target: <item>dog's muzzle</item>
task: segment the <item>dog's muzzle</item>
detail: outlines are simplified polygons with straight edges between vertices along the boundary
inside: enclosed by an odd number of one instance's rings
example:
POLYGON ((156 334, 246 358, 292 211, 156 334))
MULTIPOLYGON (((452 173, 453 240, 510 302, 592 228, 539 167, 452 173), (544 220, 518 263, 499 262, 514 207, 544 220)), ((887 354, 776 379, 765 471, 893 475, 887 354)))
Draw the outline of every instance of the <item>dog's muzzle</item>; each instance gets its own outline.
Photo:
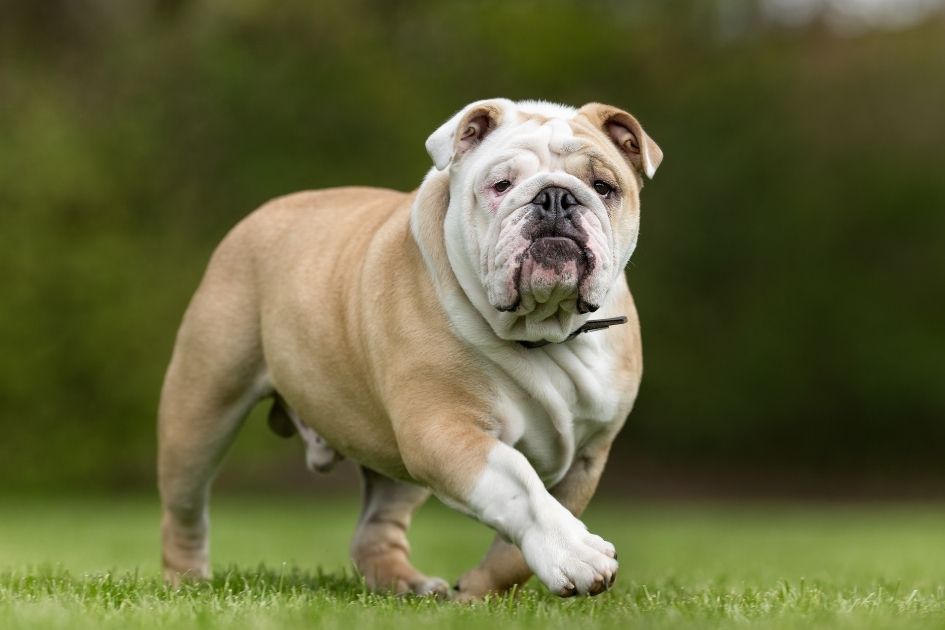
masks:
POLYGON ((529 217, 522 231, 522 235, 529 244, 524 254, 519 272, 519 290, 532 296, 537 303, 553 302, 574 297, 578 299, 580 312, 586 312, 595 308, 585 305, 578 294, 581 281, 593 267, 593 256, 587 246, 588 237, 580 222, 581 205, 570 190, 555 185, 541 190, 532 200, 528 209, 529 217))
MULTIPOLYGON (((529 210, 529 219, 522 234, 534 245, 541 239, 572 239, 579 250, 583 250, 588 237, 583 229, 579 227, 577 214, 581 206, 569 190, 559 187, 548 187, 539 192, 531 202, 529 210)), ((555 250, 567 255, 567 250, 556 246, 555 250)))

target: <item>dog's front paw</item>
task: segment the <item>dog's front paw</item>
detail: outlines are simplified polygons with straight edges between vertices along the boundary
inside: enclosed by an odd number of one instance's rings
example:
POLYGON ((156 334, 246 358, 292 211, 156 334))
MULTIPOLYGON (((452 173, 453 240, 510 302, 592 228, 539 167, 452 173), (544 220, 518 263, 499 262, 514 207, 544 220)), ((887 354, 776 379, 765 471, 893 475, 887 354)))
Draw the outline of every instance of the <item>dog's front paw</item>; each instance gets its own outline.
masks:
POLYGON ((553 592, 563 597, 578 595, 596 595, 610 588, 615 580, 618 568, 614 545, 589 532, 581 521, 562 508, 553 518, 544 519, 524 535, 520 547, 527 563, 541 581, 553 592))

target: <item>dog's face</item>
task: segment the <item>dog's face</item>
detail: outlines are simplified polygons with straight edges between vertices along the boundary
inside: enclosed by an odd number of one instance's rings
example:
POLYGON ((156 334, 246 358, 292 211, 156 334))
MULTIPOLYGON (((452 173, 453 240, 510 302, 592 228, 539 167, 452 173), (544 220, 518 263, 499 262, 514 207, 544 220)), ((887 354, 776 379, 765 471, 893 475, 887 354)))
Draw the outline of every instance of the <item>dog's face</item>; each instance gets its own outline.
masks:
POLYGON ((575 318, 599 309, 636 246, 639 223, 639 195, 643 174, 652 177, 663 155, 632 116, 616 108, 595 103, 576 109, 556 105, 495 99, 470 104, 428 138, 427 147, 438 169, 450 168, 450 201, 447 216, 447 249, 452 261, 458 260, 476 273, 492 310, 528 320, 526 336, 562 340, 573 327, 575 318), (451 237, 450 226, 460 226, 451 237))

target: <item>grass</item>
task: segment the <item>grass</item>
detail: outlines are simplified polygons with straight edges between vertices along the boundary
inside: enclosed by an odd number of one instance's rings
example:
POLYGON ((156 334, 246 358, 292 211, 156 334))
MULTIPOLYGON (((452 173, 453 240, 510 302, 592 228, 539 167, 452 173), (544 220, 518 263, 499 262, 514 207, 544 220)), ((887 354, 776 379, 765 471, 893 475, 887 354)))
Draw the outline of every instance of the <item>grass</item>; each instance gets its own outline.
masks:
MULTIPOLYGON (((109 499, 0 498, 0 628, 152 628, 156 627, 253 628, 381 628, 452 627, 595 628, 764 627, 783 628, 836 627, 860 628, 945 627, 945 505, 848 505, 596 503, 585 518, 592 529, 615 543, 620 551, 621 573, 614 590, 597 598, 558 600, 533 581, 519 593, 471 606, 420 599, 376 596, 366 591, 349 566, 346 550, 358 510, 355 502, 313 498, 228 498, 213 501, 213 582, 172 591, 158 580, 157 505, 150 496, 109 499)), ((433 503, 418 513, 412 533, 416 565, 451 580, 476 562, 492 536, 484 527, 433 503)))

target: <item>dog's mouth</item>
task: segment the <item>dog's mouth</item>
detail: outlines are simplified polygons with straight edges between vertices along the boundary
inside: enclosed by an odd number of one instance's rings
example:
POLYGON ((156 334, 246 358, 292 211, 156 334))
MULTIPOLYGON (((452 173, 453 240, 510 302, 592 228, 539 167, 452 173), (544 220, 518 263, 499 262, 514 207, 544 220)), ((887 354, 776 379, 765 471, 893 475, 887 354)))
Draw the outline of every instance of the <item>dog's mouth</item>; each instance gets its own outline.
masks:
POLYGON ((524 306, 528 312, 538 309, 550 313, 562 305, 581 314, 596 311, 598 306, 583 300, 581 288, 585 279, 594 267, 595 258, 587 244, 583 234, 569 225, 570 229, 555 229, 560 226, 539 226, 531 229, 530 242, 516 259, 517 267, 514 275, 515 301, 506 307, 497 307, 501 311, 516 311, 524 306))
POLYGON ((552 270, 559 275, 564 272, 564 267, 569 263, 574 262, 580 267, 584 266, 585 257, 584 249, 573 238, 566 236, 549 235, 536 238, 526 250, 526 256, 530 257, 536 264, 552 270))

